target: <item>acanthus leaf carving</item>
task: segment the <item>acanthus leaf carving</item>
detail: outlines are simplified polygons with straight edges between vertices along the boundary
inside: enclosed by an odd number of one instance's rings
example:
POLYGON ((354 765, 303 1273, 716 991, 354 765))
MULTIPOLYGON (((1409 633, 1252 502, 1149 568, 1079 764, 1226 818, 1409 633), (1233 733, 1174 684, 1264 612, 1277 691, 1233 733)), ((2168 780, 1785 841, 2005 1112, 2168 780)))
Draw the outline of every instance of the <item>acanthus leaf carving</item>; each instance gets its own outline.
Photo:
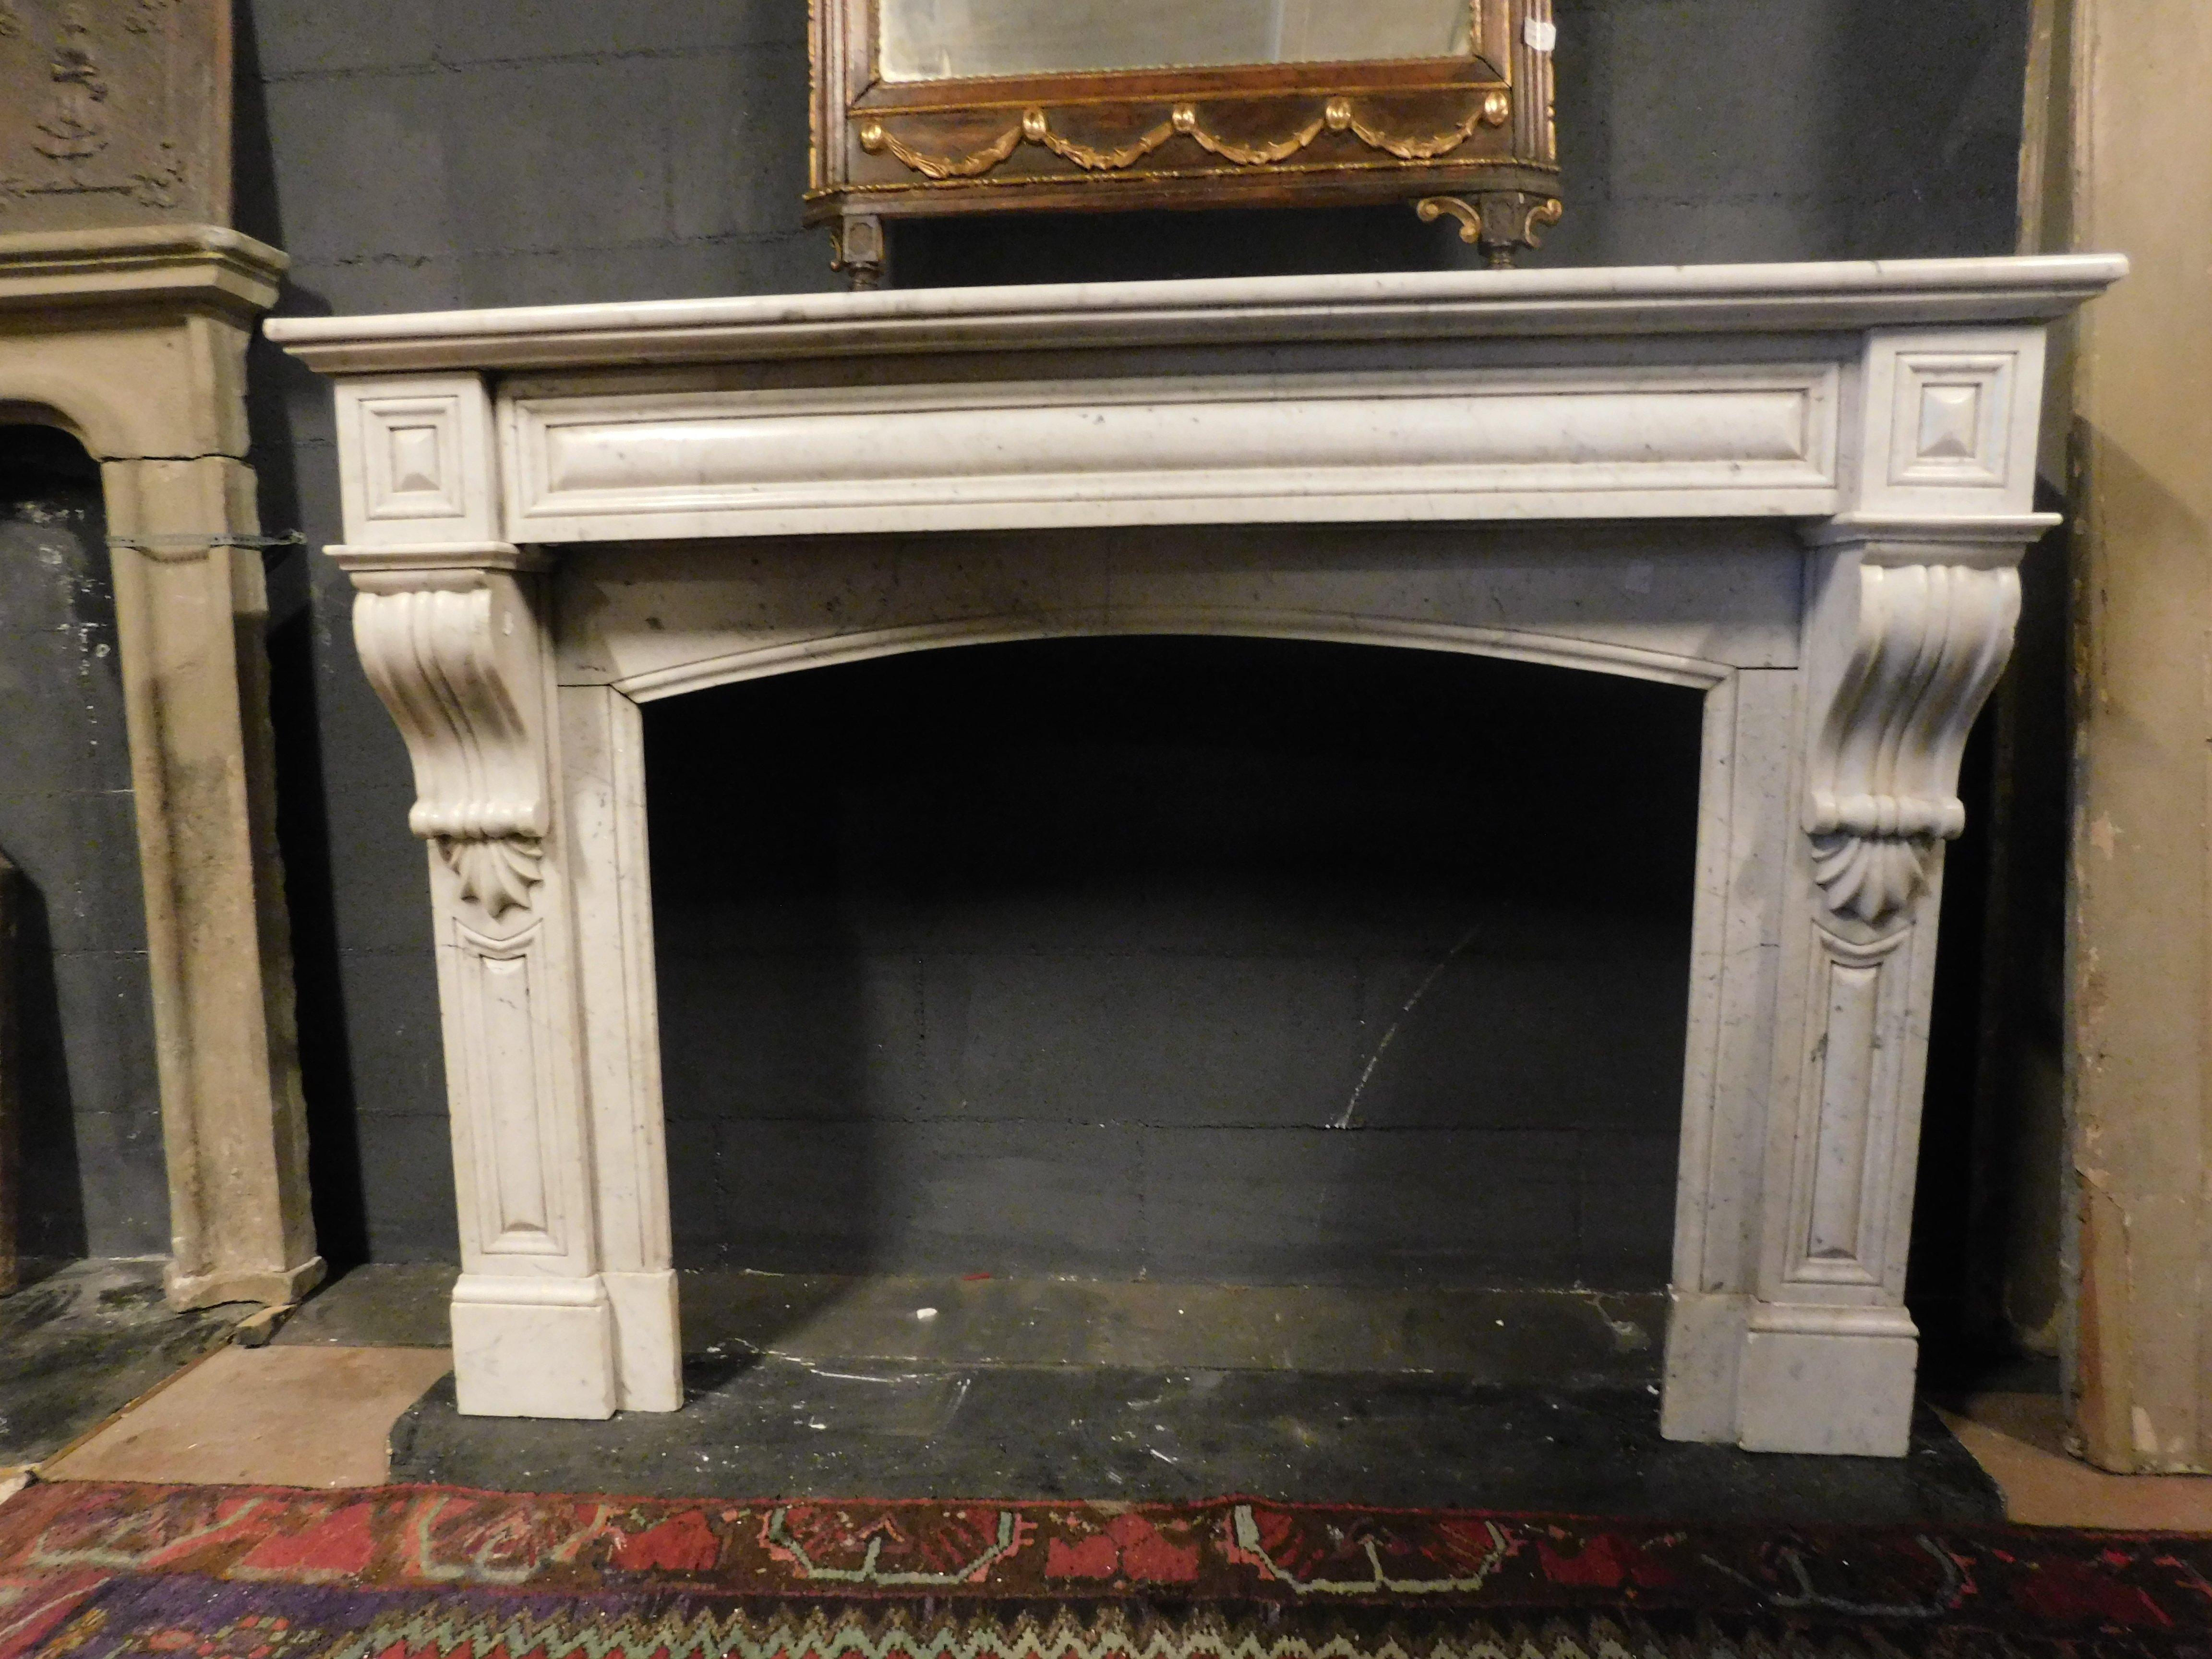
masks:
POLYGON ((1809 770, 1804 830, 1810 838, 1814 878, 1831 912, 1878 927, 1899 915, 1925 886, 1935 844, 1961 834, 1966 814, 1954 791, 1968 730, 2007 661, 2021 600, 2017 571, 2011 565, 1915 561, 1891 563, 1862 556, 1844 575, 1856 605, 1849 654, 1817 728, 1809 770))
POLYGON ((471 840, 442 836, 434 840, 442 859, 455 872, 463 898, 481 904, 492 919, 498 920, 512 909, 527 909, 532 904, 532 889, 543 880, 541 842, 533 838, 513 836, 486 840, 471 840))
POLYGON ((1481 191, 1474 203, 1452 196, 1425 197, 1414 203, 1419 217, 1425 223, 1447 216, 1457 222, 1462 241, 1481 246, 1492 268, 1510 268, 1516 248, 1541 246, 1542 229, 1559 223, 1565 213, 1561 200, 1520 191, 1481 191))
POLYGON ((414 767, 417 799, 409 815, 411 831, 433 843, 457 878, 460 895, 495 919, 533 905, 533 890, 542 880, 542 842, 547 828, 547 769, 543 747, 538 633, 515 576, 501 571, 457 571, 426 584, 386 586, 374 574, 362 574, 355 608, 355 636, 364 671, 402 732, 414 767))
POLYGON ((1871 926, 1901 910, 1919 892, 1927 878, 1928 843, 1912 837, 1887 837, 1847 833, 1813 836, 1814 876, 1833 912, 1855 916, 1871 926))

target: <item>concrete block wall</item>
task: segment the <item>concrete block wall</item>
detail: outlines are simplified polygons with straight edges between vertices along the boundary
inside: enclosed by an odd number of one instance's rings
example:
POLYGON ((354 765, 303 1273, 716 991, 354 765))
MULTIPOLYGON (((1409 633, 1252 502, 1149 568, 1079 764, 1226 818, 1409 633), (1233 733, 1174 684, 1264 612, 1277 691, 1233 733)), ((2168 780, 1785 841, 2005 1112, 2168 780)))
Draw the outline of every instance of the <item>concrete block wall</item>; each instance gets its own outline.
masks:
POLYGON ((1990 254, 2013 251, 2022 80, 2027 46, 2026 8, 2012 0, 1553 0, 1559 31, 1558 111, 1569 215, 1547 239, 1547 262, 1617 264, 1990 254))
MULTIPOLYGON (((827 289, 827 236, 799 228, 806 139, 805 12, 795 0, 402 0, 348 9, 314 0, 251 0, 240 14, 240 224, 295 258, 284 310, 303 314, 827 289)), ((1556 263, 1628 263, 2002 252, 2011 246, 2024 25, 2011 0, 1560 0, 1559 116, 1571 210, 1543 254, 1556 263)), ((453 1251, 450 1178, 421 849, 404 830, 410 790, 404 751, 352 657, 345 584, 317 557, 292 556, 272 572, 283 805, 319 1203, 325 1249, 336 1258, 438 1259, 453 1251)), ((1366 213, 971 222, 908 234, 894 248, 899 281, 915 283, 1452 265, 1472 254, 1448 234, 1394 208, 1366 213)), ((255 359, 255 449, 267 526, 336 540, 339 526, 326 388, 267 351, 255 359)), ((1238 1164, 1202 1154, 1188 1166, 1220 1188, 1238 1164)))

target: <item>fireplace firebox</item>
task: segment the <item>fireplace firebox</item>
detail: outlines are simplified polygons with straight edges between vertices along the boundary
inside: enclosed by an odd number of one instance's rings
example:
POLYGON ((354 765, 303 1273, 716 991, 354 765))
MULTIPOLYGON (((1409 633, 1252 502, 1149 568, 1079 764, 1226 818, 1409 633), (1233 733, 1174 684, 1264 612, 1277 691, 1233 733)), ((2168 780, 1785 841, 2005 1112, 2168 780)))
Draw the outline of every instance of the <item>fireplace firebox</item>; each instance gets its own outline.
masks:
MULTIPOLYGON (((2123 274, 2123 260, 2081 257, 1852 264, 1440 274, 806 296, 271 322, 270 336, 335 379, 347 541, 327 550, 353 574, 361 661, 410 746, 434 904, 464 1254, 453 1308, 459 1400, 472 1413, 585 1417, 680 1406, 639 706, 739 679, 936 647, 1097 635, 1226 635, 1371 644, 1518 659, 1694 688, 1704 719, 1663 1431, 1758 1449, 1902 1455, 1917 1355, 1903 1295, 1943 847, 1964 825, 1955 784, 1964 738, 2009 650, 2022 549, 2054 520, 2032 512, 2045 327, 2123 274)), ((1607 828, 1631 850, 1646 832, 1632 806, 1607 828)))
POLYGON ((644 738, 672 1237, 678 1268, 1403 1290, 1531 1288, 1658 1292, 1668 1281, 1686 1012, 1702 697, 1687 688, 1461 653, 1237 636, 1091 635, 912 653, 738 683, 647 705, 644 738), (1643 827, 1632 843, 1610 827, 1632 812, 1643 827))

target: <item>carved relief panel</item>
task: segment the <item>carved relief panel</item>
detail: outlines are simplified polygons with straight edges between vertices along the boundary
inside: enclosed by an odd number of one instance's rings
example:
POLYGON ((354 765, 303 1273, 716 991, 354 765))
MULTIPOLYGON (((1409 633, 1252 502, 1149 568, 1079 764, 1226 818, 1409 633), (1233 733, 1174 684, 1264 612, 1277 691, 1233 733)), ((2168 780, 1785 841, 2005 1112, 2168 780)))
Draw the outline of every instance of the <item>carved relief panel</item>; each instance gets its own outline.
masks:
POLYGON ((228 223, 230 216, 231 25, 229 7, 219 0, 0 0, 0 234, 167 222, 228 223))

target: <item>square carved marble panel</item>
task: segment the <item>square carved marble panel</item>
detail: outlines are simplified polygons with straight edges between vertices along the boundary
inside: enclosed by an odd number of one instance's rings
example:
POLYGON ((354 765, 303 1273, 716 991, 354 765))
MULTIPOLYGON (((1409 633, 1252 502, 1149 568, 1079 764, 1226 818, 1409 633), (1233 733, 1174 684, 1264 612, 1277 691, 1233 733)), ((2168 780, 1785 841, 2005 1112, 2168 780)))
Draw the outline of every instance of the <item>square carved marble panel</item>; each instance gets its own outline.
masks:
POLYGON ((1889 478, 1893 485, 2004 486, 2010 460, 2008 427, 2017 360, 2015 353, 1919 354, 1907 352, 1898 359, 1889 478))
POLYGON ((350 541, 416 545, 485 541, 494 538, 498 507, 490 406, 482 380, 473 375, 361 381, 341 389, 338 403, 341 473, 344 486, 346 532, 350 541))
POLYGON ((363 451, 368 490, 368 515, 373 520, 428 518, 459 518, 465 513, 465 486, 459 470, 457 398, 417 398, 366 401, 361 410, 365 426, 363 451))

